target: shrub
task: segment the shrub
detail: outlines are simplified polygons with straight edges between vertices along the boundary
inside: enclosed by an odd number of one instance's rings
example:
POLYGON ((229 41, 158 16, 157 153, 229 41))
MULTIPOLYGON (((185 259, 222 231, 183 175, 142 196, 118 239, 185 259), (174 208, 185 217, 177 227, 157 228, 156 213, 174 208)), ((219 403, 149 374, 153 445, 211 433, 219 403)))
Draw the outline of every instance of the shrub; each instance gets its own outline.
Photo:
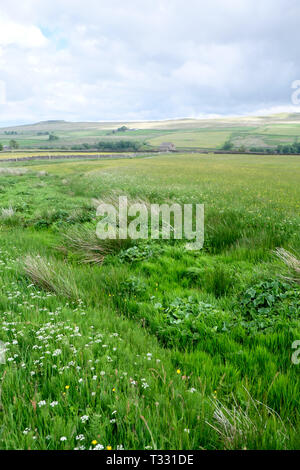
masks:
POLYGON ((233 146, 233 143, 229 140, 228 140, 223 144, 222 149, 223 150, 227 151, 232 150, 233 146))
POLYGON ((97 142, 96 147, 98 150, 115 152, 116 151, 138 151, 141 147, 141 143, 139 142, 128 140, 124 140, 110 141, 106 140, 106 141, 97 142))

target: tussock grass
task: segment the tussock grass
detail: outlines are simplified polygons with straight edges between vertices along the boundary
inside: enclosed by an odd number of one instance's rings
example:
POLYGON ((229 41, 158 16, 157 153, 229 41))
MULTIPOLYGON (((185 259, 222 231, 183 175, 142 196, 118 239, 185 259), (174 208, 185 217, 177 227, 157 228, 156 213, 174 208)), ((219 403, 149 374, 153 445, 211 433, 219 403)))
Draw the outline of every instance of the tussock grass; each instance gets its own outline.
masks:
POLYGON ((28 255, 24 258, 23 263, 24 271, 34 284, 46 290, 53 292, 57 295, 75 299, 78 298, 78 290, 74 278, 70 269, 64 269, 53 259, 49 259, 36 255, 28 255))
POLYGON ((146 198, 134 197, 130 195, 115 191, 113 191, 106 194, 101 198, 93 198, 92 201, 93 206, 96 208, 100 205, 105 204, 110 204, 117 208, 118 208, 119 204, 119 197, 122 196, 126 196, 127 198, 128 205, 139 204, 144 204, 149 210, 151 202, 146 198))
POLYGON ((253 441, 262 443, 270 438, 272 440, 272 429, 276 422, 276 435, 274 435, 273 442, 269 443, 275 447, 280 439, 280 447, 285 448, 289 439, 286 426, 278 413, 270 407, 259 401, 254 399, 247 393, 249 398, 245 406, 241 406, 233 395, 233 406, 229 407, 216 398, 210 399, 214 410, 213 416, 214 420, 213 424, 206 421, 206 423, 216 431, 224 445, 225 449, 231 450, 236 449, 244 449, 251 448, 253 441))
POLYGON ((234 272, 225 266, 219 261, 214 267, 206 266, 201 268, 197 267, 189 267, 184 274, 185 275, 192 280, 194 285, 203 289, 210 293, 212 293, 218 298, 228 294, 234 287, 238 282, 234 272))
POLYGON ((117 253, 121 250, 126 248, 131 245, 131 241, 127 239, 110 239, 102 240, 98 238, 94 227, 79 226, 74 228, 63 235, 63 245, 62 250, 70 250, 76 254, 83 263, 102 264, 107 256, 117 253))
POLYGON ((287 279, 296 282, 300 285, 300 260, 292 253, 288 251, 283 248, 277 248, 275 252, 278 258, 282 260, 289 269, 292 274, 292 277, 287 277, 287 279))
POLYGON ((11 207, 7 208, 2 208, 1 211, 1 218, 10 218, 14 216, 15 214, 15 212, 13 208, 11 207))
POLYGON ((20 176, 25 174, 29 171, 28 170, 27 168, 16 168, 4 167, 0 167, 0 175, 7 175, 20 176))
MULTIPOLYGON (((172 234, 175 236, 175 231, 174 227, 172 223, 172 214, 170 222, 161 219, 159 209, 159 207, 157 207, 146 197, 139 197, 117 192, 118 191, 113 191, 108 193, 102 198, 96 198, 92 199, 92 205, 96 208, 103 204, 110 204, 118 210, 119 206, 119 196, 127 196, 127 206, 129 207, 137 204, 142 205, 147 208, 149 219, 153 216, 157 216, 159 220, 159 228, 160 236, 164 237, 164 232, 172 234)), ((164 200, 164 203, 172 205, 175 202, 168 198, 164 200)), ((130 221, 130 217, 128 217, 128 222, 130 221)))
POLYGON ((21 219, 21 215, 17 214, 14 208, 10 206, 10 207, 5 208, 1 208, 0 213, 0 224, 4 227, 12 227, 16 226, 20 223, 21 219))

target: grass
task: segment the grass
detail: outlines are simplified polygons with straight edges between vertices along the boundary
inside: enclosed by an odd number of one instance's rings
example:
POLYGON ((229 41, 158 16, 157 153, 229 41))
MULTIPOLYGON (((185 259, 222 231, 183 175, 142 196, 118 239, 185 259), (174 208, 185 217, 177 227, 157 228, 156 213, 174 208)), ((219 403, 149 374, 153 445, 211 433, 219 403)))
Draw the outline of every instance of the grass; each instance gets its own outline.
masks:
POLYGON ((100 240, 95 231, 95 227, 86 227, 77 227, 73 228, 64 234, 64 243, 63 250, 70 250, 74 252, 83 263, 100 264, 100 265, 104 262, 106 257, 118 252, 123 248, 129 246, 129 240, 114 239, 100 240))
POLYGON ((290 253, 299 253, 299 183, 300 161, 298 156, 264 156, 178 154, 150 156, 151 158, 102 161, 82 161, 20 162, 2 166, 0 173, 0 310, 1 341, 6 345, 6 364, 0 364, 1 397, 0 422, 0 449, 45 449, 103 448, 121 449, 299 449, 299 366, 291 362, 293 342, 299 339, 299 285, 291 280, 296 275, 287 273, 284 262, 274 254, 276 248, 292 268, 290 253), (117 194, 127 194, 131 201, 205 203, 205 244, 200 252, 187 251, 182 241, 145 241, 122 245, 103 246, 94 236, 97 219, 94 200, 114 202, 117 194))
POLYGON ((192 131, 192 132, 177 130, 169 134, 164 134, 161 136, 149 139, 149 143, 153 146, 159 146, 162 142, 169 141, 173 142, 177 147, 198 148, 196 147, 205 148, 215 148, 220 149, 226 140, 230 138, 232 133, 232 129, 212 130, 201 129, 201 130, 192 131))
POLYGON ((287 279, 300 283, 300 260, 293 254, 286 250, 282 248, 277 248, 276 253, 278 257, 282 260, 289 269, 292 274, 292 277, 287 279))
MULTIPOLYGON (((0 162, 2 159, 5 163, 5 160, 17 159, 26 158, 24 157, 49 156, 54 157, 64 155, 81 155, 84 157, 92 156, 96 154, 103 155, 105 156, 107 153, 103 152, 104 151, 92 152, 87 150, 85 151, 59 151, 61 152, 50 150, 52 149, 48 150, 50 151, 37 149, 36 151, 29 150, 27 151, 17 150, 19 151, 5 151, 0 153, 0 162)), ((113 154, 113 152, 108 153, 113 154)))
POLYGON ((27 255, 23 261, 24 271, 28 278, 31 279, 34 284, 48 291, 53 292, 59 296, 76 299, 79 297, 77 288, 70 270, 62 269, 55 263, 38 255, 35 256, 27 255))

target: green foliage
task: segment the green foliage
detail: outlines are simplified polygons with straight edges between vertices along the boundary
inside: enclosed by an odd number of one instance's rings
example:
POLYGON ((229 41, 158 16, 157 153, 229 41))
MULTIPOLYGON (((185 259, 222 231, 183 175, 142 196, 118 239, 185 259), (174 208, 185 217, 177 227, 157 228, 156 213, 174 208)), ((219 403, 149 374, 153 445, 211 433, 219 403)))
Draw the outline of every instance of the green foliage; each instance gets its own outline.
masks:
POLYGON ((141 147, 141 143, 129 140, 127 141, 125 140, 107 141, 104 140, 97 143, 96 146, 97 149, 103 151, 109 151, 113 152, 122 151, 138 151, 141 147))
POLYGON ((297 322, 299 321, 300 313, 300 289, 294 285, 277 279, 273 280, 263 281, 253 285, 246 290, 239 298, 239 302, 238 309, 243 319, 241 323, 243 326, 255 332, 260 330, 267 331, 277 326, 283 327, 288 326, 290 320, 297 322))
POLYGON ((113 134, 120 132, 125 132, 130 129, 126 126, 124 125, 120 127, 115 130, 112 131, 112 135, 113 134))
POLYGON ((290 144, 279 144, 276 149, 277 153, 280 154, 299 154, 300 152, 300 141, 299 143, 297 139, 294 143, 290 144))
POLYGON ((223 144, 222 148, 223 150, 230 151, 233 147, 233 143, 229 140, 228 140, 223 144))
POLYGON ((146 284, 140 279, 136 277, 130 277, 120 283, 119 290, 119 296, 137 297, 141 297, 146 291, 146 284))
POLYGON ((137 262, 156 257, 162 252, 162 248, 158 245, 152 244, 138 244, 140 245, 135 245, 126 249, 121 251, 119 255, 119 258, 122 263, 126 262, 131 263, 137 262))
POLYGON ((16 140, 12 139, 11 141, 10 139, 9 145, 10 149, 17 149, 19 146, 18 142, 16 140))
POLYGON ((187 269, 185 274, 190 278, 194 280, 195 286, 205 290, 210 293, 214 294, 215 297, 218 298, 223 296, 229 294, 238 283, 235 272, 232 268, 228 268, 220 263, 215 264, 217 265, 211 266, 205 266, 202 268, 195 267, 191 267, 187 269))
POLYGON ((159 303, 155 305, 156 310, 162 315, 162 319, 158 328, 158 334, 165 344, 169 346, 176 346, 182 348, 191 347, 196 344, 201 340, 205 340, 209 334, 214 334, 228 331, 230 317, 226 314, 214 306, 210 304, 199 301, 192 297, 186 299, 177 298, 167 306, 159 303))
POLYGON ((49 133, 49 137, 48 140, 52 142, 52 141, 56 141, 60 139, 59 138, 57 135, 51 133, 50 135, 49 133))

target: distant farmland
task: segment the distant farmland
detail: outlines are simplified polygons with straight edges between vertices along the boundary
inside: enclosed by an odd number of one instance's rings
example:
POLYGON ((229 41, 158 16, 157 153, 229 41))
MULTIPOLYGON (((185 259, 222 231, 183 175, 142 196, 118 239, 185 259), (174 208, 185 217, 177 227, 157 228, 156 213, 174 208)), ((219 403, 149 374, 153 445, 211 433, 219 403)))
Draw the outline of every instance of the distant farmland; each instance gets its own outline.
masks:
POLYGON ((232 149, 239 150, 240 148, 248 150, 259 149, 274 149, 279 145, 293 144, 300 136, 300 114, 279 114, 265 117, 230 118, 205 120, 187 119, 152 122, 92 122, 74 123, 62 121, 47 121, 29 125, 0 128, 0 142, 5 150, 9 149, 11 139, 15 140, 20 150, 50 149, 71 150, 93 150, 99 143, 103 146, 116 146, 121 142, 126 142, 126 146, 135 145, 142 150, 158 149, 160 144, 167 141, 175 144, 177 149, 187 149, 220 150, 226 142, 230 142, 232 149))

